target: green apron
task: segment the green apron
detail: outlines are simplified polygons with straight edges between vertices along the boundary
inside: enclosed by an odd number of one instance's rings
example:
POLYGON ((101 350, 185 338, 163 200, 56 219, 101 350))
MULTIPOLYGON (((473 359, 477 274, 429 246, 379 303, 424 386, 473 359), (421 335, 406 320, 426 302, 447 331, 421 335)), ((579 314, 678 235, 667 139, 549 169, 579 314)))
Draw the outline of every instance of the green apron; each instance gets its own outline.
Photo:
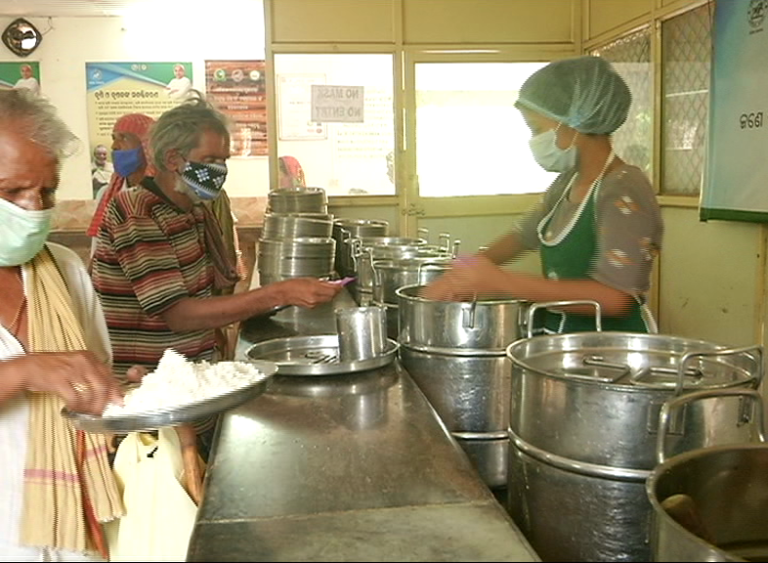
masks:
MULTIPOLYGON (((547 242, 544 236, 561 201, 570 192, 570 185, 564 190, 563 195, 550 213, 539 223, 540 254, 544 276, 550 279, 590 279, 590 270, 596 261, 598 248, 595 203, 600 183, 599 178, 592 187, 586 197, 586 202, 577 209, 575 223, 571 221, 565 228, 566 233, 558 235, 555 241, 547 242)), ((546 311, 543 324, 545 333, 556 333, 588 331, 596 330, 594 315, 569 314, 552 311, 546 311)), ((602 330, 646 333, 650 332, 643 319, 640 302, 635 300, 628 315, 621 317, 601 317, 602 330)))

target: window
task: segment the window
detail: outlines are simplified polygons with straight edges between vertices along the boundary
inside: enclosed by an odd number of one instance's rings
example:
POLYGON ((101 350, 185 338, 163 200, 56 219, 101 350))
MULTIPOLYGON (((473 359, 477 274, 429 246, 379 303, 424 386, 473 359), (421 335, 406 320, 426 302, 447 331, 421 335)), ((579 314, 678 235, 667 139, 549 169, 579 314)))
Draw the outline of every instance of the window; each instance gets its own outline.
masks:
POLYGON ((707 4, 666 21, 662 25, 663 70, 662 103, 663 120, 662 193, 670 195, 698 195, 704 174, 709 104, 710 71, 711 59, 713 4, 707 4))
POLYGON ((557 175, 543 170, 534 160, 528 145, 531 134, 520 113, 514 106, 520 88, 526 78, 547 63, 418 63, 415 68, 416 92, 416 149, 420 197, 440 197, 532 193, 544 191, 557 175))
POLYGON ((622 76, 632 92, 632 102, 626 122, 615 133, 612 140, 615 151, 624 160, 639 167, 651 178, 652 174, 653 154, 653 86, 650 49, 651 37, 649 28, 645 28, 592 51, 591 54, 600 56, 611 62, 617 72, 622 76))
POLYGON ((391 195, 395 193, 394 180, 388 172, 388 162, 394 149, 393 64, 392 54, 275 54, 278 156, 293 156, 301 164, 308 186, 322 187, 328 195, 391 195), (311 93, 313 84, 363 88, 361 122, 312 121, 312 100, 311 93))

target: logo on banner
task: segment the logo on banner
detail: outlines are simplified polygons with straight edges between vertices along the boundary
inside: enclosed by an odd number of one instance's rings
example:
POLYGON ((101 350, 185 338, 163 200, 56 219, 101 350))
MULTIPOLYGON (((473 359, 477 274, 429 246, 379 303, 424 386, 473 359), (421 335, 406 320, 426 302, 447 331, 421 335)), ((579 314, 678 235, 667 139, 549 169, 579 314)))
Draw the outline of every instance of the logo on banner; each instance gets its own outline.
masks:
POLYGON ((750 0, 748 11, 748 20, 752 29, 749 33, 754 33, 762 30, 763 24, 766 17, 766 10, 768 1, 764 0, 750 0))

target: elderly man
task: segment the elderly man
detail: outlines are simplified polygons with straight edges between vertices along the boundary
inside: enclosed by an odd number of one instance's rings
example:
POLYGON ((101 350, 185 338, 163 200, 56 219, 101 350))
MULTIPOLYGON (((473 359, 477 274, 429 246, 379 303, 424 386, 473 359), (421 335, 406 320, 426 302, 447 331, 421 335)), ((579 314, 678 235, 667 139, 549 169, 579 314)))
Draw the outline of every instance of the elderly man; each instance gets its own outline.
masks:
POLYGON ((109 370, 110 346, 102 310, 81 259, 69 249, 46 242, 58 184, 60 162, 76 139, 49 103, 25 90, 0 90, 0 285, 4 289, 0 298, 0 522, 0 560, 21 561, 70 561, 99 560, 97 549, 106 558, 106 549, 100 523, 123 515, 123 507, 111 472, 108 467, 103 436, 74 431, 59 413, 64 404, 73 410, 99 415, 110 401, 122 402, 118 381, 109 370))
POLYGON ((94 148, 91 166, 93 198, 96 198, 100 189, 109 183, 113 170, 112 165, 108 160, 108 150, 105 145, 99 144, 94 148))
POLYGON ((214 295, 217 289, 233 286, 239 278, 223 242, 221 227, 207 204, 220 194, 226 177, 230 138, 224 117, 196 93, 190 100, 164 113, 153 128, 150 139, 156 175, 143 180, 138 187, 120 191, 108 205, 98 234, 92 276, 104 308, 113 347, 115 371, 120 374, 136 363, 153 370, 166 348, 172 348, 193 361, 215 359, 215 329, 261 314, 281 305, 311 307, 332 300, 341 289, 339 285, 314 278, 300 278, 285 280, 245 292, 228 295, 214 295))

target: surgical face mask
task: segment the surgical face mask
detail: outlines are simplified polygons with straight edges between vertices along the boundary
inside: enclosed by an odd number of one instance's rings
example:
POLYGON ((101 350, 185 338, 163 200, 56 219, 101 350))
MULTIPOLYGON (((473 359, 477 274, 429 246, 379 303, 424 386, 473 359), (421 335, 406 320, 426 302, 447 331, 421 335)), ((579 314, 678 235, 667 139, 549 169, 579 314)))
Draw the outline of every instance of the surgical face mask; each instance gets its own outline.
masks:
POLYGON ((27 210, 4 199, 0 198, 0 267, 8 267, 21 265, 29 261, 37 255, 44 246, 51 227, 51 220, 53 209, 39 210, 27 210))
POLYGON ((138 147, 134 149, 114 150, 112 153, 114 168, 117 174, 124 178, 128 177, 139 169, 144 162, 143 151, 142 147, 138 147))
POLYGON ((535 160, 543 168, 548 171, 561 173, 571 169, 576 165, 577 154, 577 150, 573 142, 567 149, 562 149, 557 146, 556 141, 557 129, 550 129, 531 138, 529 144, 535 160))
POLYGON ((219 195, 227 175, 227 164, 205 163, 187 161, 184 168, 181 173, 181 177, 184 182, 200 200, 215 200, 219 195))

